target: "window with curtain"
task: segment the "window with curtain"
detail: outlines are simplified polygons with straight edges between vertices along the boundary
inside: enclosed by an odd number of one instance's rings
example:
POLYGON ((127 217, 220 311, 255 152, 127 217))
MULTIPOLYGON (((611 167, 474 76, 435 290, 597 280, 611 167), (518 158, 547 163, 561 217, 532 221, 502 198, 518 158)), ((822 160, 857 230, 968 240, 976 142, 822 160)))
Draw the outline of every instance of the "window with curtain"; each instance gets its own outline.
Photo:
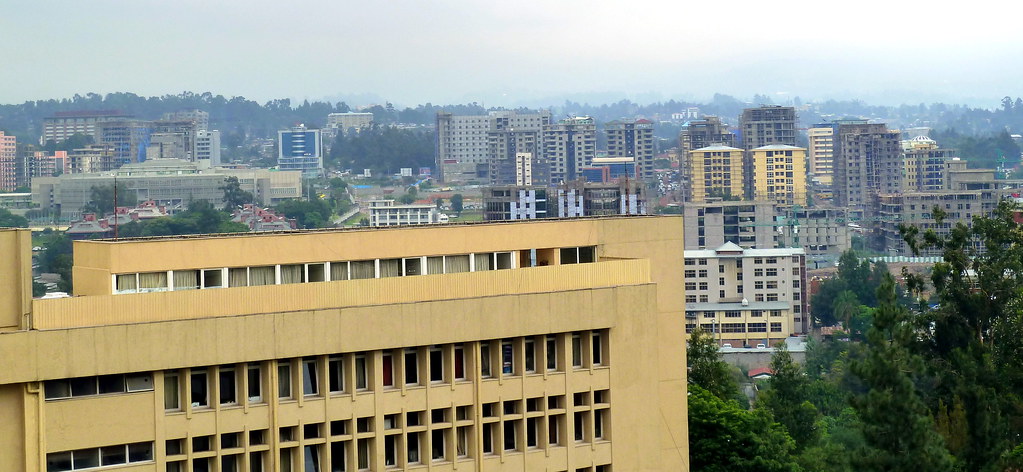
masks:
POLYGON ((229 287, 241 287, 248 286, 248 275, 247 268, 241 267, 243 268, 230 268, 228 277, 229 281, 229 287))
POLYGON ((137 281, 136 274, 121 274, 116 276, 116 291, 120 293, 131 293, 137 291, 137 281))
POLYGON ((443 260, 443 256, 432 256, 427 258, 427 274, 440 274, 444 273, 443 260))
POLYGON ((362 279, 375 278, 375 262, 372 260, 366 260, 364 261, 352 261, 351 263, 350 271, 351 279, 362 279))
POLYGON ((475 262, 474 271, 483 271, 492 269, 492 261, 493 253, 484 253, 480 254, 474 254, 475 262))
POLYGON ((168 287, 168 281, 167 272, 152 272, 148 273, 139 273, 139 291, 142 292, 157 291, 166 290, 168 287))
POLYGON ((260 267, 249 267, 249 281, 251 286, 270 285, 275 284, 275 266, 262 266, 260 267))
POLYGON ((349 280, 349 271, 348 262, 331 262, 330 267, 331 281, 345 280, 349 280))
POLYGON ((454 255, 452 256, 445 256, 446 269, 445 270, 446 273, 450 273, 469 272, 469 255, 454 255))
POLYGON ((281 283, 285 284, 302 283, 304 278, 303 276, 304 269, 303 265, 280 265, 281 277, 281 283))
POLYGON ((180 270, 173 272, 174 282, 174 290, 193 290, 199 288, 199 270, 180 270))
POLYGON ((402 275, 401 263, 401 259, 382 259, 379 261, 380 267, 380 278, 389 277, 397 277, 402 275))

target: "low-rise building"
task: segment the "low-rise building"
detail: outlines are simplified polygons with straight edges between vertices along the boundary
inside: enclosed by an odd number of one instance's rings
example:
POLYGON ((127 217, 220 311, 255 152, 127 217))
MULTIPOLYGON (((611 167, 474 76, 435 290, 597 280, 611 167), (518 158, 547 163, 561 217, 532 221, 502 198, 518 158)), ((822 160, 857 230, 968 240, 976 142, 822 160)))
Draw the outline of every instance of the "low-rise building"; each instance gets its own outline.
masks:
POLYGON ((772 345, 791 335, 805 334, 810 328, 804 251, 800 248, 758 249, 746 249, 730 242, 714 249, 684 251, 684 271, 687 334, 698 327, 711 334, 721 344, 729 344, 734 347, 762 344, 772 345))
POLYGON ((540 186, 491 186, 483 189, 482 196, 484 211, 484 219, 488 221, 517 220, 526 220, 548 218, 548 187, 540 186))
POLYGON ((389 226, 423 225, 447 222, 447 217, 439 212, 435 205, 427 204, 395 204, 395 200, 369 200, 370 227, 389 226))

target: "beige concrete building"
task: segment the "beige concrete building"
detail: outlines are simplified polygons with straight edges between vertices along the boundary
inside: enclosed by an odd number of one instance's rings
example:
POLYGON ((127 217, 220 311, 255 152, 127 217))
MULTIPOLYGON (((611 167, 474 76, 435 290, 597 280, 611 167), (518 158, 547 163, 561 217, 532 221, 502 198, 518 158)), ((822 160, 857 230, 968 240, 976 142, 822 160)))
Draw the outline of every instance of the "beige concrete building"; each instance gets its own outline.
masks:
POLYGON ((806 159, 806 149, 787 145, 769 145, 756 148, 752 150, 754 169, 754 199, 771 201, 783 205, 796 205, 805 206, 807 202, 806 159))
POLYGON ((582 176, 583 168, 591 164, 596 157, 596 128, 595 121, 589 117, 572 117, 544 126, 543 133, 543 156, 550 164, 550 184, 557 184, 573 181, 582 176))
POLYGON ((301 173, 296 171, 273 171, 265 169, 248 169, 202 168, 199 164, 175 159, 159 159, 124 166, 114 171, 84 174, 67 174, 56 177, 41 177, 33 179, 32 186, 33 200, 42 209, 60 212, 63 217, 78 218, 82 207, 91 201, 91 187, 113 185, 115 174, 119 187, 134 190, 139 201, 152 200, 162 205, 171 206, 182 204, 187 205, 188 201, 204 199, 218 206, 223 205, 223 190, 224 180, 229 177, 237 177, 242 189, 252 193, 258 203, 268 206, 287 199, 293 199, 302 197, 301 173))
POLYGON ((684 273, 686 294, 686 329, 688 334, 698 326, 715 337, 721 344, 729 344, 733 347, 764 345, 770 346, 791 335, 806 333, 809 329, 805 252, 799 248, 763 249, 744 249, 733 243, 727 243, 715 249, 685 251, 684 273))
POLYGON ((743 180, 744 152, 740 149, 728 146, 716 145, 702 148, 692 151, 688 160, 690 168, 688 173, 691 177, 689 201, 698 203, 705 202, 712 197, 723 198, 736 198, 740 199, 744 197, 743 180))
POLYGON ((945 189, 950 162, 958 160, 955 149, 945 149, 939 148, 936 142, 924 136, 918 136, 910 140, 902 140, 903 158, 903 170, 902 187, 904 192, 924 192, 939 191, 945 189))
POLYGON ((331 113, 327 115, 327 122, 326 126, 329 128, 336 128, 344 132, 350 129, 354 129, 360 131, 371 126, 374 120, 373 113, 347 112, 345 113, 331 113))
POLYGON ((682 220, 677 217, 626 217, 445 226, 75 242, 74 298, 31 300, 31 237, 27 230, 0 230, 0 302, 0 358, 17 360, 0 369, 0 453, 7 471, 62 471, 111 466, 126 471, 298 471, 416 470, 687 471, 688 465, 681 238, 682 220))
POLYGON ((825 186, 831 186, 834 175, 834 127, 828 124, 823 124, 808 129, 807 132, 809 145, 808 150, 809 171, 811 179, 825 186))

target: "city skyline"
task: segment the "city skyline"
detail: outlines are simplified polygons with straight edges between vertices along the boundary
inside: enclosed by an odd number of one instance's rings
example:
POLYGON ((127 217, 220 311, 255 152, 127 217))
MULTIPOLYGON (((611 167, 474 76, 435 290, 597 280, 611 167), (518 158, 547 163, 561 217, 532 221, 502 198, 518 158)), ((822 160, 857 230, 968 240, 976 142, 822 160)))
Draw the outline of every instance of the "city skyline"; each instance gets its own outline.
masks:
POLYGON ((878 103, 947 101, 995 107, 1000 96, 1009 95, 1022 67, 1006 59, 1021 34, 1011 29, 983 27, 992 9, 979 6, 966 11, 922 10, 914 6, 871 2, 842 13, 842 24, 822 20, 838 13, 805 1, 784 5, 745 5, 735 12, 710 6, 662 4, 635 11, 611 2, 514 3, 482 4, 457 0, 424 4, 301 3, 285 10, 268 1, 253 2, 241 11, 236 4, 186 1, 172 9, 108 0, 83 4, 62 1, 39 5, 16 0, 0 19, 0 39, 11 46, 0 74, 0 104, 124 90, 154 96, 192 90, 233 93, 261 101, 284 97, 315 100, 357 95, 401 104, 478 102, 496 106, 528 106, 552 101, 622 97, 641 100, 676 99, 699 101, 718 93, 747 97, 757 94, 771 96, 777 104, 792 99, 856 98, 878 103), (919 29, 950 32, 928 36, 923 44, 919 29), (721 33, 720 22, 728 22, 727 35, 721 33))

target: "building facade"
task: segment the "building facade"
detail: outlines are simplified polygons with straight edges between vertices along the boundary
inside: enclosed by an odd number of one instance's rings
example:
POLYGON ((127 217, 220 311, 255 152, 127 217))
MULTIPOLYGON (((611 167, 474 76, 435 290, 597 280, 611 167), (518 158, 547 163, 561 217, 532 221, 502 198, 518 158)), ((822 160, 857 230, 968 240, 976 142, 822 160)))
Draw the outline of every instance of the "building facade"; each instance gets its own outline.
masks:
POLYGON ((834 174, 833 162, 834 158, 834 137, 835 127, 829 122, 815 125, 807 130, 808 140, 808 156, 810 177, 814 182, 827 187, 831 186, 834 174))
POLYGON ((745 202, 741 201, 717 201, 704 203, 688 202, 683 207, 685 227, 684 235, 685 249, 713 249, 721 246, 728 242, 734 243, 744 248, 774 248, 776 244, 776 204, 766 201, 745 202))
POLYGON ((0 455, 11 470, 59 472, 99 466, 128 466, 132 471, 205 470, 344 471, 398 469, 461 470, 688 471, 685 359, 679 217, 644 217, 180 238, 75 242, 75 298, 31 300, 31 240, 28 230, 0 230, 0 253, 16 255, 0 260, 0 319, 0 355, 20 359, 0 371, 0 455))
POLYGON ((488 115, 456 115, 445 112, 438 112, 436 119, 437 144, 436 166, 443 182, 455 182, 487 179, 489 171, 489 146, 488 141, 489 119, 488 115))
POLYGON ((327 115, 327 127, 339 129, 342 133, 352 129, 360 131, 371 126, 374 120, 373 113, 346 112, 348 113, 331 113, 327 115))
POLYGON ((482 197, 484 208, 484 220, 489 221, 518 220, 527 220, 548 218, 548 187, 542 186, 520 186, 493 186, 482 189, 482 197))
POLYGON ((369 216, 370 226, 376 227, 385 226, 398 226, 431 224, 442 223, 441 215, 435 205, 425 204, 396 204, 394 200, 369 200, 369 216))
POLYGON ((754 200, 766 200, 789 206, 796 205, 803 206, 807 205, 806 158, 806 149, 787 145, 770 145, 756 148, 751 151, 753 158, 755 175, 754 182, 754 200))
POLYGON ((12 135, 7 135, 2 131, 0 131, 0 191, 12 191, 17 188, 17 146, 16 137, 12 135))
POLYGON ((557 184, 575 180, 582 176, 582 169, 591 164, 596 156, 596 126, 594 120, 589 117, 572 117, 546 126, 543 131, 543 154, 549 163, 551 171, 551 184, 557 184))
POLYGON ((727 199, 736 198, 740 199, 744 197, 743 181, 745 160, 743 150, 727 146, 717 145, 697 149, 691 152, 687 163, 689 167, 688 173, 691 177, 689 189, 688 201, 698 203, 705 202, 713 198, 722 198, 727 199))
POLYGON ((209 113, 198 109, 193 109, 191 110, 184 110, 176 112, 164 113, 162 116, 162 121, 173 122, 180 122, 185 121, 193 123, 195 130, 210 130, 209 119, 209 113))
POLYGON ((520 179, 523 161, 528 162, 531 170, 533 184, 544 186, 547 182, 549 164, 543 156, 543 129, 550 124, 551 118, 550 112, 544 111, 537 113, 520 113, 504 111, 490 113, 488 121, 487 141, 488 147, 489 181, 491 185, 513 185, 520 179))
POLYGON ((51 117, 44 118, 43 125, 43 132, 40 138, 40 145, 44 145, 50 141, 58 143, 67 139, 76 134, 91 136, 98 142, 96 130, 96 124, 105 121, 115 121, 128 119, 132 116, 116 110, 92 110, 90 111, 73 111, 57 112, 51 117))
POLYGON ((92 187, 112 186, 116 175, 118 187, 134 191, 139 201, 152 201, 168 207, 184 205, 193 200, 206 200, 217 206, 222 206, 224 193, 222 187, 226 178, 233 176, 238 178, 242 189, 252 193, 256 201, 265 206, 271 205, 284 200, 300 198, 302 194, 301 173, 292 171, 274 171, 263 169, 203 169, 193 162, 170 159, 128 165, 114 171, 94 173, 66 174, 56 177, 39 177, 32 181, 33 202, 42 209, 60 213, 62 217, 76 219, 81 217, 80 209, 92 200, 92 187))
POLYGON ((910 140, 902 142, 903 156, 903 170, 902 189, 906 192, 929 192, 945 190, 950 160, 958 160, 955 149, 945 149, 939 148, 936 142, 924 136, 919 136, 910 140))
POLYGON ((634 157, 641 180, 651 180, 654 176, 654 157, 655 153, 654 144, 653 123, 648 120, 643 119, 632 121, 612 121, 605 124, 605 132, 607 136, 608 157, 634 157))
POLYGON ((196 132, 193 156, 193 160, 204 167, 209 167, 221 165, 221 135, 219 130, 200 130, 196 132))
POLYGON ((278 131, 278 166, 280 170, 302 172, 303 176, 316 176, 322 173, 323 167, 322 141, 320 129, 308 129, 303 126, 299 126, 291 129, 278 131))
POLYGON ((113 168, 132 163, 137 163, 145 161, 151 136, 155 127, 155 122, 149 121, 126 119, 100 121, 95 124, 95 143, 102 145, 109 145, 113 153, 113 168))
POLYGON ((807 283, 804 251, 799 248, 767 249, 744 249, 733 243, 727 243, 715 249, 685 251, 684 275, 686 295, 686 329, 688 334, 698 327, 711 334, 721 344, 728 344, 732 347, 753 346, 760 344, 771 346, 791 335, 805 334, 810 328, 807 294, 807 283))
POLYGON ((893 130, 889 130, 885 124, 854 122, 839 122, 835 138, 835 149, 833 190, 836 205, 871 212, 875 210, 874 199, 879 194, 899 193, 903 187, 901 181, 903 170, 900 137, 900 132, 893 130))

